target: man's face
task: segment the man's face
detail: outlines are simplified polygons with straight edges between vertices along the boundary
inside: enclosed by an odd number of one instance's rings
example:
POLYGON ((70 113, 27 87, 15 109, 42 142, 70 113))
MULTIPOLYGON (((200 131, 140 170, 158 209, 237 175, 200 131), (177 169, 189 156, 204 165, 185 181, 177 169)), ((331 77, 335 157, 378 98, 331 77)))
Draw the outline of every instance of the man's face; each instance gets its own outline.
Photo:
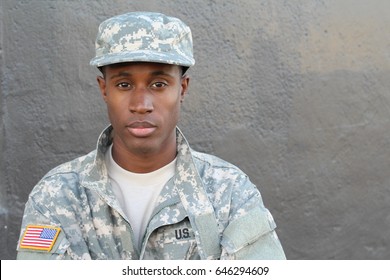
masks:
POLYGON ((114 149, 119 149, 135 156, 154 156, 163 155, 165 149, 176 148, 176 139, 175 128, 179 119, 180 105, 187 90, 189 79, 188 77, 182 77, 182 70, 179 66, 154 63, 127 63, 104 66, 104 77, 98 77, 99 86, 104 100, 107 105, 109 119, 114 129, 114 149))

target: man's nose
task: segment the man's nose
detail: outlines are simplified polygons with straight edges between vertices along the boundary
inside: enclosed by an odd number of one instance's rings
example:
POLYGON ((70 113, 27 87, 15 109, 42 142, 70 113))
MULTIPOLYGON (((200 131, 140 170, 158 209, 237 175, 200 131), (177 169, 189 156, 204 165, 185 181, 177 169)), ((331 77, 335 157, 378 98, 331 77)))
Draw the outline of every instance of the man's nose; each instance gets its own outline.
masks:
POLYGON ((131 95, 129 104, 129 108, 130 112, 135 113, 144 114, 149 113, 153 111, 153 106, 152 97, 150 93, 148 93, 147 89, 141 88, 142 89, 137 89, 132 92, 131 95))

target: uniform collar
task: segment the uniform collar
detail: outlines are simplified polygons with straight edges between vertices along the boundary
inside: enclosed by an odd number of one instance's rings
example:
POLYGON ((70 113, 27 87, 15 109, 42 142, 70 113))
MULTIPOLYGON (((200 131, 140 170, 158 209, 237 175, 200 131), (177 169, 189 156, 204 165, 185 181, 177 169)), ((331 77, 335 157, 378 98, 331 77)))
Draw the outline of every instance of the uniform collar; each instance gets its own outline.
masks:
MULTIPOLYGON (((105 164, 105 154, 107 150, 112 143, 113 136, 112 138, 113 127, 110 125, 103 130, 98 139, 96 152, 93 164, 91 164, 82 172, 81 176, 82 184, 86 187, 104 192, 107 195, 113 195, 111 190, 107 189, 108 181, 108 175, 107 168, 105 164)), ((176 175, 177 176, 183 177, 182 180, 187 180, 185 170, 189 170, 189 166, 191 170, 196 170, 192 157, 192 151, 186 139, 180 129, 176 126, 177 150, 176 175)), ((191 177, 199 175, 192 173, 191 177)))
MULTIPOLYGON (((100 135, 98 139, 97 146, 97 153, 95 159, 95 165, 102 165, 105 159, 105 154, 107 150, 112 143, 113 138, 112 135, 113 127, 110 125, 104 129, 100 135)), ((193 162, 188 156, 192 157, 191 156, 191 149, 184 135, 178 127, 176 127, 176 139, 177 151, 178 157, 185 157, 181 159, 187 161, 193 162)))

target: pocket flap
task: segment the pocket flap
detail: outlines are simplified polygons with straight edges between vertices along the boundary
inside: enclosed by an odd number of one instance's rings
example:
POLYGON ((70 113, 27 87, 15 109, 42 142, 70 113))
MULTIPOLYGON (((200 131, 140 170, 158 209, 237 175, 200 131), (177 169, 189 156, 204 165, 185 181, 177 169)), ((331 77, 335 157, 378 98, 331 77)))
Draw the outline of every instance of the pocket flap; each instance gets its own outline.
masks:
POLYGON ((263 235, 275 229, 276 225, 270 213, 266 208, 262 208, 256 207, 247 212, 246 214, 239 218, 231 222, 226 228, 223 234, 221 245, 226 249, 229 254, 233 254, 244 247, 254 242, 263 235))

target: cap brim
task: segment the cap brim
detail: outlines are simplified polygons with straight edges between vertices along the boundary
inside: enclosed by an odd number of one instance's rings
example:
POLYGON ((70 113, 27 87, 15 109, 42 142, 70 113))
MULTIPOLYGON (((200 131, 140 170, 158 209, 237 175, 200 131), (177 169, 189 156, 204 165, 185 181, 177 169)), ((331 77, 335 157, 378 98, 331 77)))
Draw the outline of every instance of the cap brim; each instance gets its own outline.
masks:
POLYGON ((171 54, 152 51, 139 51, 125 52, 113 54, 107 54, 93 58, 90 62, 90 65, 100 67, 112 64, 122 63, 129 62, 149 62, 169 64, 190 67, 195 64, 195 60, 187 57, 176 55, 178 54, 173 55, 171 54))

